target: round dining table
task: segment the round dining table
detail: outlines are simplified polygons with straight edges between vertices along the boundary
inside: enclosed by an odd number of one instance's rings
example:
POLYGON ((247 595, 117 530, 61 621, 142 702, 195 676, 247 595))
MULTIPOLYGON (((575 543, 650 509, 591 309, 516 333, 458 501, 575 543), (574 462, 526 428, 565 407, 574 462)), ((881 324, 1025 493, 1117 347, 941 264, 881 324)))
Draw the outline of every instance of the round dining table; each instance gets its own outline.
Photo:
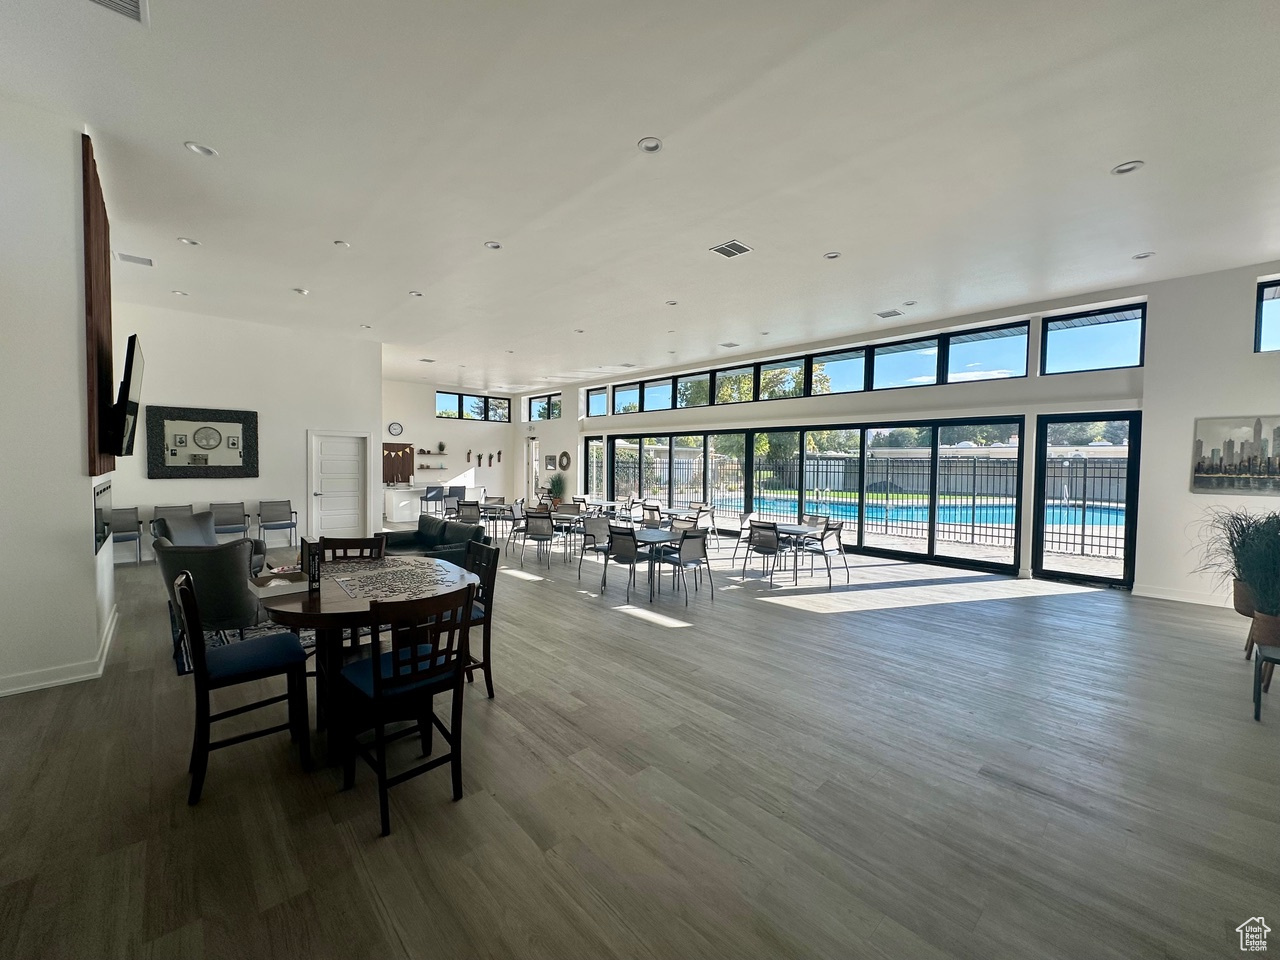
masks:
POLYGON ((316 663, 317 731, 325 729, 334 701, 334 687, 343 665, 343 640, 348 631, 356 638, 361 627, 370 627, 370 601, 413 600, 439 596, 479 583, 478 576, 448 561, 426 557, 395 556, 375 559, 330 560, 322 565, 319 593, 299 592, 262 599, 261 605, 275 623, 296 629, 310 628, 315 631, 316 663))

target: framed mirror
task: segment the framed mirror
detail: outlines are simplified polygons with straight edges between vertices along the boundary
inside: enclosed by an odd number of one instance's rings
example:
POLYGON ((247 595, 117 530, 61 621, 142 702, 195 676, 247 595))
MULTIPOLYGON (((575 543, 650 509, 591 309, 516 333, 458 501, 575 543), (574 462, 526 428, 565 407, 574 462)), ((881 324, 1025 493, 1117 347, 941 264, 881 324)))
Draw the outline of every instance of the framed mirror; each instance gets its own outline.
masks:
POLYGON ((147 476, 154 479, 258 477, 259 473, 258 456, 258 414, 252 411, 173 407, 148 405, 146 409, 147 476))

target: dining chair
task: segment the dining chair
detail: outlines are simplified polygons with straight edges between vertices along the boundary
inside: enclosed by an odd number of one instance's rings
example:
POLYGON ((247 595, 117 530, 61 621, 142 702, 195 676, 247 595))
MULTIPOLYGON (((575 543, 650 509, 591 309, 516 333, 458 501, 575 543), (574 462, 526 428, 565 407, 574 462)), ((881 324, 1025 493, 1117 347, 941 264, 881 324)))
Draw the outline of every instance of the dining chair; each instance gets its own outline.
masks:
POLYGON ((380 559, 385 556, 386 536, 380 533, 368 538, 334 538, 321 536, 318 541, 322 562, 339 562, 344 560, 367 559, 380 559))
POLYGON ((457 504, 457 513, 456 518, 458 522, 478 525, 482 523, 480 507, 479 501, 469 500, 459 500, 457 504))
POLYGON ((578 571, 578 577, 581 581, 582 562, 584 555, 589 550, 595 554, 602 554, 607 556, 609 547, 609 518, 602 516, 589 516, 584 519, 578 571))
POLYGON ((306 654, 296 633, 283 632, 207 648, 192 574, 184 570, 174 579, 173 592, 177 599, 182 632, 194 674, 196 717, 189 771, 192 778, 188 795, 188 805, 196 805, 201 797, 210 751, 288 730, 299 745, 303 769, 310 769, 311 765, 306 677, 306 654), (288 703, 288 722, 210 742, 212 723, 281 702, 288 703), (211 714, 210 693, 214 690, 284 675, 287 692, 211 714))
POLYGON ((443 509, 442 516, 446 519, 456 519, 458 512, 459 498, 452 495, 447 495, 443 497, 443 509))
POLYGON ((343 767, 343 790, 354 787, 356 758, 363 759, 377 775, 382 836, 390 834, 389 789, 448 762, 451 768, 453 800, 462 798, 461 750, 465 668, 469 658, 469 633, 476 588, 470 585, 442 595, 423 599, 370 603, 369 628, 373 636, 389 636, 390 650, 349 663, 340 672, 338 721, 343 767), (421 737, 423 756, 431 759, 391 776, 387 768, 387 745, 415 733, 421 737), (439 694, 451 694, 451 722, 447 729, 434 712, 434 697, 439 694), (439 730, 450 750, 433 758, 433 728, 439 730), (387 724, 412 720, 414 725, 388 733, 387 724), (361 734, 373 730, 373 737, 362 741, 361 734))
POLYGON ((696 510, 694 521, 697 528, 706 530, 709 538, 714 538, 718 549, 719 543, 719 536, 715 524, 714 509, 704 504, 692 505, 696 510))
POLYGON ((139 517, 137 507, 112 509, 110 518, 112 542, 131 542, 135 543, 136 564, 140 566, 142 554, 142 522, 139 517))
POLYGON ((731 560, 731 564, 736 565, 736 560, 739 550, 748 544, 750 537, 750 522, 758 517, 758 514, 754 512, 745 512, 740 514, 740 530, 738 539, 735 545, 731 560))
POLYGON ((510 523, 509 531, 504 548, 504 553, 508 552, 517 534, 523 534, 525 530, 525 503, 524 498, 520 498, 511 504, 507 513, 507 518, 510 523))
POLYGON ((661 503, 657 501, 645 500, 642 504, 642 516, 641 520, 643 527, 651 529, 660 529, 664 524, 664 518, 661 511, 661 503))
MULTIPOLYGON (((607 575, 610 560, 630 568, 627 583, 626 596, 628 603, 631 586, 635 583, 637 563, 647 563, 650 558, 649 551, 640 549, 633 528, 610 524, 609 529, 609 537, 606 561, 601 582, 601 593, 607 590, 607 575)), ((651 600, 653 595, 653 586, 651 582, 649 586, 651 600)))
POLYGON ((550 512, 536 511, 531 511, 526 514, 520 557, 521 566, 523 566, 524 549, 531 540, 535 543, 536 556, 540 559, 545 549, 549 568, 552 549, 557 536, 557 529, 550 512))
POLYGON ((193 504, 167 505, 155 506, 152 513, 151 530, 153 537, 158 537, 164 534, 158 530, 156 521, 168 519, 172 517, 188 517, 193 516, 193 504))
POLYGON ((480 669, 484 676, 488 698, 493 699, 494 693, 491 670, 491 637, 494 591, 501 553, 496 547, 471 540, 467 542, 463 567, 469 572, 476 574, 479 579, 472 607, 471 625, 482 629, 481 655, 476 657, 473 649, 469 657, 466 668, 468 682, 474 682, 474 671, 480 669))
POLYGON ((291 547, 295 543, 297 530, 297 511, 292 509, 290 500, 260 500, 258 515, 259 539, 263 539, 267 530, 286 530, 288 538, 288 543, 291 547))
POLYGON ((773 583, 773 575, 776 569, 778 558, 785 550, 779 535, 776 522, 753 520, 749 520, 748 549, 744 560, 742 576, 745 580, 747 563, 753 553, 762 557, 762 566, 768 570, 770 587, 773 583))
POLYGON ((820 537, 816 539, 812 537, 806 538, 799 548, 810 556, 811 570, 812 575, 814 558, 822 555, 826 563, 830 590, 833 586, 832 573, 832 558, 838 556, 843 559, 846 572, 846 582, 850 583, 850 573, 847 556, 843 548, 842 539, 843 521, 832 522, 828 520, 820 537))
POLYGON ((250 515, 245 509, 244 501, 234 502, 210 503, 210 510, 213 514, 215 534, 239 534, 247 537, 249 532, 250 515))
POLYGON ((706 543, 707 535, 705 529, 684 529, 675 550, 668 551, 658 557, 658 562, 672 566, 673 589, 678 571, 680 586, 684 587, 686 607, 689 599, 686 575, 686 570, 693 569, 695 573, 695 591, 700 583, 703 565, 705 565, 707 578, 711 588, 711 595, 714 602, 714 586, 706 543))

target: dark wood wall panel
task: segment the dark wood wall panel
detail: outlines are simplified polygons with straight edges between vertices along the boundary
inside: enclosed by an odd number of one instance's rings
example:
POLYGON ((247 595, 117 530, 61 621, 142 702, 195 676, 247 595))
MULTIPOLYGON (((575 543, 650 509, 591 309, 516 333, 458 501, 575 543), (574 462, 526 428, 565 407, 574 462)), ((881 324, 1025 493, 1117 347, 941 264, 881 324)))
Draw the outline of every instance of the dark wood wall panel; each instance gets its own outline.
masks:
POLYGON ((112 345, 109 224, 91 140, 87 135, 82 135, 83 208, 85 275, 88 447, 88 473, 93 476, 107 473, 115 469, 115 457, 106 450, 106 431, 113 399, 114 375, 112 345))

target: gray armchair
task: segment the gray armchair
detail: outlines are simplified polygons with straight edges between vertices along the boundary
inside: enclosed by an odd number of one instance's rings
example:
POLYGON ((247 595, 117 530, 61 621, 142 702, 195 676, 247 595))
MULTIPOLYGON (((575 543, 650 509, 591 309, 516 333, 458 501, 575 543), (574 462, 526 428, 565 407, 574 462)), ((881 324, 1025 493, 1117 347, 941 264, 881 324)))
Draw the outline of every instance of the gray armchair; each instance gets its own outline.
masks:
MULTIPOLYGON (((248 584, 253 543, 246 539, 215 545, 175 545, 165 538, 158 538, 153 545, 163 582, 169 597, 171 620, 174 630, 174 654, 181 673, 189 669, 189 652, 183 649, 175 613, 178 609, 174 592, 174 582, 181 571, 188 571, 192 577, 205 632, 242 631, 260 621, 260 603, 248 584)), ((195 643, 195 638, 184 638, 195 643)))
MULTIPOLYGON (((173 546, 196 547, 211 547, 219 545, 212 512, 207 511, 187 516, 158 517, 152 521, 152 533, 158 540, 163 539, 173 546)), ((266 543, 259 539, 245 540, 251 547, 251 557, 248 565, 249 575, 257 576, 265 566, 266 556, 266 543)), ((200 589, 197 585, 198 600, 200 589)))

